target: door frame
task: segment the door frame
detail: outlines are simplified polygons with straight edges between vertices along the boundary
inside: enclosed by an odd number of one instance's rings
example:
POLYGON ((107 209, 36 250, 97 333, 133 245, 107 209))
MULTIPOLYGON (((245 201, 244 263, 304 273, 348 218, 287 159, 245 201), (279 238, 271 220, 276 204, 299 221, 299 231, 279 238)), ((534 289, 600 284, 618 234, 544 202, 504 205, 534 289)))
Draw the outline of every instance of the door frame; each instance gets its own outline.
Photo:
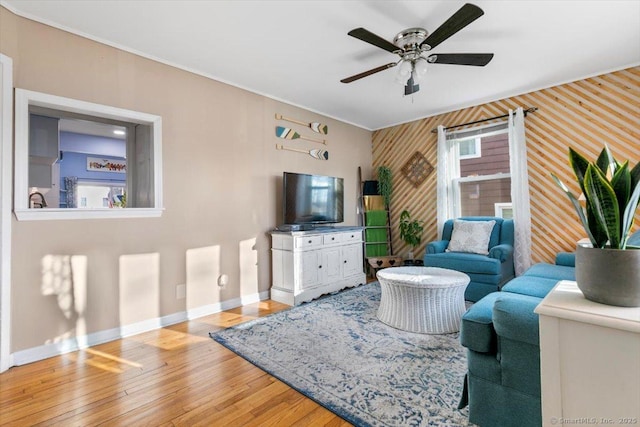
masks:
POLYGON ((13 64, 12 59, 0 53, 0 187, 0 373, 5 371, 13 365, 11 350, 11 259, 12 184, 12 175, 13 156, 12 152, 13 120, 13 64))

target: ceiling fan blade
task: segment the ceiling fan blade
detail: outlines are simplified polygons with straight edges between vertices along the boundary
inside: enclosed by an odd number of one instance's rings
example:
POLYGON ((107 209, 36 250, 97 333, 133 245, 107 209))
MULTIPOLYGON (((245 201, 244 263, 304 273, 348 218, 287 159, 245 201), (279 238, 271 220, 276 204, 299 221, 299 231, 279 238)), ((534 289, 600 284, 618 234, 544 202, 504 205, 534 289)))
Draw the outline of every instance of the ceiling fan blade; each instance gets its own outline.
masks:
POLYGON ((363 28, 356 28, 347 33, 348 35, 361 40, 368 43, 392 53, 402 50, 390 42, 363 28))
POLYGON ((430 55, 427 59, 429 63, 450 64, 459 65, 484 66, 488 64, 492 59, 494 55, 490 53, 481 53, 477 54, 473 53, 462 53, 460 54, 436 54, 430 55))
POLYGON ((469 3, 464 5, 446 21, 432 33, 421 43, 420 47, 429 46, 428 50, 432 49, 483 15, 484 13, 479 7, 469 3))
POLYGON ((375 68, 355 75, 349 77, 341 80, 342 83, 350 83, 354 81, 368 76, 393 67, 398 64, 393 62, 375 68))

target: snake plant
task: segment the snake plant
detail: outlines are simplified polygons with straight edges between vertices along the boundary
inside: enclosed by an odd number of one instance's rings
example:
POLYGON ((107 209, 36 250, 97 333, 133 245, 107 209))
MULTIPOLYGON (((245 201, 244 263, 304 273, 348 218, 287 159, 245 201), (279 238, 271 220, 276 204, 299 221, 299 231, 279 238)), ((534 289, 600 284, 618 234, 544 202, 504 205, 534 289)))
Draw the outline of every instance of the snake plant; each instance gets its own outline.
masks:
POLYGON ((586 200, 585 206, 581 205, 579 200, 553 173, 552 176, 557 184, 565 193, 571 201, 594 248, 627 249, 627 243, 634 220, 634 216, 640 202, 640 162, 630 169, 629 160, 621 164, 615 160, 606 144, 595 162, 590 162, 572 148, 569 149, 569 161, 581 190, 586 200))

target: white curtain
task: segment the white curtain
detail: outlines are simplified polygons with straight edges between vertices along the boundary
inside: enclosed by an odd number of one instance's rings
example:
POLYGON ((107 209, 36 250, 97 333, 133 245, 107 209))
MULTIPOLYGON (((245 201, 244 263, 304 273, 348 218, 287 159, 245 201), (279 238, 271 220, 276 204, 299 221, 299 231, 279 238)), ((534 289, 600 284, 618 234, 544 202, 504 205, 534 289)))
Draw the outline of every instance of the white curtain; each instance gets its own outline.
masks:
POLYGON ((447 140, 444 125, 437 126, 438 133, 437 152, 437 220, 438 238, 441 238, 444 222, 450 218, 449 205, 448 188, 451 181, 451 172, 449 166, 449 153, 450 145, 447 140))
POLYGON ((518 108, 514 113, 510 109, 508 122, 511 178, 511 194, 515 232, 514 253, 515 275, 520 275, 531 266, 531 221, 529 192, 528 169, 524 121, 524 113, 522 108, 518 108))

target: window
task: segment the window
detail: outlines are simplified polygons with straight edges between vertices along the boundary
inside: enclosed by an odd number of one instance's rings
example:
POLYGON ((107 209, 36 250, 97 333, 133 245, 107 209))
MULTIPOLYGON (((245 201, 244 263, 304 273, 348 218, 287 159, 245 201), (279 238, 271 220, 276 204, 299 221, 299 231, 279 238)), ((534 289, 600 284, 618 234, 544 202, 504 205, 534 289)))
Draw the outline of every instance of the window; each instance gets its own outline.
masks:
POLYGON ((515 235, 514 257, 515 271, 519 276, 531 265, 531 228, 525 129, 523 108, 517 108, 515 112, 509 111, 507 122, 496 123, 449 133, 442 125, 438 127, 438 166, 437 211, 438 229, 441 234, 445 220, 464 215, 510 216, 514 219, 515 235), (481 155, 478 159, 460 159, 459 141, 476 137, 480 137, 481 155))
POLYGON ((506 219, 513 219, 513 207, 512 203, 495 203, 495 215, 496 217, 500 217, 506 219))
POLYGON ((100 218, 159 217, 162 211, 162 183, 161 120, 159 116, 96 104, 16 88, 16 132, 14 210, 18 220, 100 218), (109 143, 95 143, 99 131, 109 131, 109 143), (66 143, 63 135, 67 134, 77 136, 66 143), (88 191, 93 193, 81 196, 88 191))
POLYGON ((466 159, 477 158, 481 157, 481 138, 477 137, 472 138, 464 140, 459 140, 459 160, 466 159))
POLYGON ((501 124, 482 128, 470 129, 448 135, 448 143, 453 147, 451 151, 454 155, 450 186, 450 210, 454 217, 465 216, 494 216, 498 210, 497 206, 501 206, 500 215, 506 214, 506 206, 511 204, 511 183, 508 132, 506 125, 501 124))
POLYGON ((122 208, 126 207, 126 194, 125 187, 122 185, 99 182, 78 182, 75 197, 76 198, 75 205, 79 208, 122 208))

